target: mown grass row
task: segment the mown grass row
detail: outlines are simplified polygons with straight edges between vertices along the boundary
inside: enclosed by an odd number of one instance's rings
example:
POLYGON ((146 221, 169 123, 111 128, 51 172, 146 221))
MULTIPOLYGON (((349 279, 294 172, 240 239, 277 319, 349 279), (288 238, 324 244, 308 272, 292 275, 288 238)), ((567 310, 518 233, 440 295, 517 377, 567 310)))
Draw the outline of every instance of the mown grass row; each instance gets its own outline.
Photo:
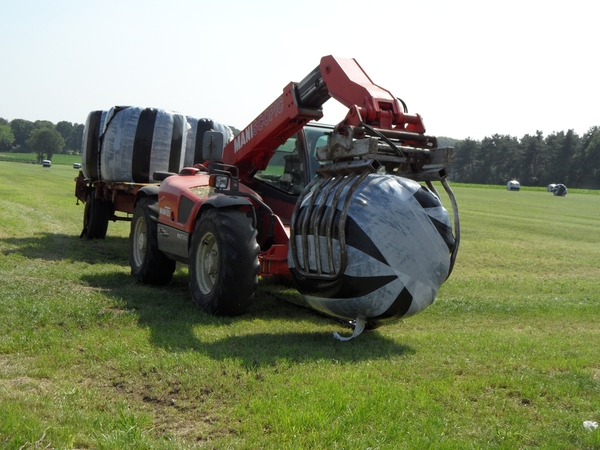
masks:
POLYGON ((440 290, 436 303, 422 313, 343 343, 332 339, 333 330, 349 334, 339 323, 283 300, 299 300, 295 289, 262 281, 250 313, 237 318, 217 318, 198 312, 190 302, 186 266, 178 267, 173 282, 164 289, 138 285, 128 274, 128 223, 110 224, 106 241, 79 240, 84 209, 74 200, 74 170, 67 166, 40 167, 0 161, 0 448, 165 448, 407 448, 600 448, 600 432, 584 429, 583 420, 600 421, 600 304, 599 291, 600 267, 600 196, 576 193, 560 198, 546 192, 487 189, 475 186, 454 188, 461 208, 462 244, 454 274, 440 290))

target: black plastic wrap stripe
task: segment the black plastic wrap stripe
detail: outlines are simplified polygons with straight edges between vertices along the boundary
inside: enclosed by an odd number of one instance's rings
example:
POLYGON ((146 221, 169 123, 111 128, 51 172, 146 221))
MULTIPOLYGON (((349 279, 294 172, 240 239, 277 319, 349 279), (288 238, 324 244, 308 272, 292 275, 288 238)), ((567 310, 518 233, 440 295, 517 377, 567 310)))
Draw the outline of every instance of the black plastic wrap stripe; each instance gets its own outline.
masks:
POLYGON ((87 142, 85 143, 86 147, 86 156, 85 165, 87 173, 90 179, 95 180, 99 179, 98 169, 99 151, 99 143, 100 125, 103 111, 95 111, 90 114, 88 126, 87 142))
POLYGON ((181 154, 183 139, 183 135, 184 117, 180 115, 173 115, 173 126, 169 159, 169 165, 168 172, 178 173, 181 160, 181 154))
POLYGON ((370 318, 370 319, 375 321, 380 320, 391 319, 403 317, 409 310, 413 300, 413 296, 407 288, 405 287, 400 293, 394 301, 384 313, 378 316, 370 318))
POLYGON ((132 175, 134 183, 148 183, 150 178, 149 170, 150 172, 151 150, 155 124, 158 111, 153 108, 146 108, 141 113, 139 118, 133 145, 132 164, 132 175))

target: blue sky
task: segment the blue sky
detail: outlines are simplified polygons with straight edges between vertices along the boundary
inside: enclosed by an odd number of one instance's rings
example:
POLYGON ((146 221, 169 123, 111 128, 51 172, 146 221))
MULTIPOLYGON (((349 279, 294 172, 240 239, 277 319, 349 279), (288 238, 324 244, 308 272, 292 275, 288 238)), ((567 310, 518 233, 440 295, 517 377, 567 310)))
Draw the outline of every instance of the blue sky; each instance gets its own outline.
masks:
MULTIPOLYGON (((408 103, 409 112, 422 114, 429 134, 462 139, 468 137, 479 139, 497 133, 520 137, 541 130, 544 134, 572 129, 581 134, 600 122, 597 52, 600 3, 594 1, 512 0, 501 1, 433 0, 408 1, 307 0, 292 2, 257 0, 182 0, 175 2, 144 0, 99 1, 78 0, 0 0, 0 118, 84 122, 89 111, 119 105, 157 107, 216 120, 242 129, 267 107, 290 81, 300 81, 326 55, 355 58, 374 81, 408 103)), ((343 119, 344 109, 332 100, 326 104, 324 123, 336 123, 343 119)))

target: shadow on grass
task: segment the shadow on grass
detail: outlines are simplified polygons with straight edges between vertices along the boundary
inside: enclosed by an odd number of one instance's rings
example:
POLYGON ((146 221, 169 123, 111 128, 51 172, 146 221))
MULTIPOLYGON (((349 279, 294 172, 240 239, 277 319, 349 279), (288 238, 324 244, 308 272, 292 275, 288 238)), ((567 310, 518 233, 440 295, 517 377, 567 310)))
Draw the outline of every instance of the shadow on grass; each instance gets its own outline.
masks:
POLYGON ((112 237, 102 240, 91 240, 83 239, 76 235, 72 235, 41 232, 29 237, 19 238, 6 238, 0 239, 0 246, 5 249, 1 252, 6 256, 13 254, 19 254, 27 258, 51 261, 61 261, 84 262, 90 264, 106 263, 111 264, 128 265, 128 239, 124 237, 112 237))
POLYGON ((273 365, 278 361, 284 360, 290 363, 301 363, 315 361, 335 361, 342 364, 370 360, 387 359, 404 355, 410 355, 416 353, 412 348, 395 342, 383 336, 376 331, 366 333, 349 342, 341 342, 334 339, 331 332, 285 333, 262 333, 240 336, 228 337, 217 341, 204 344, 201 351, 216 360, 239 360, 246 368, 257 368, 262 366, 273 365))
POLYGON ((278 360, 284 359, 291 362, 300 362, 320 360, 336 360, 340 363, 412 354, 414 350, 382 335, 377 331, 368 332, 349 342, 339 342, 333 338, 332 332, 337 331, 344 335, 350 335, 352 331, 336 321, 308 309, 272 296, 263 283, 259 286, 255 302, 246 314, 238 317, 216 317, 201 312, 192 304, 188 286, 188 275, 185 269, 179 268, 171 284, 164 287, 152 287, 139 284, 132 278, 123 274, 86 275, 81 278, 87 284, 110 292, 111 297, 127 309, 135 312, 140 327, 149 328, 151 344, 172 352, 194 351, 205 354, 215 360, 240 360, 244 366, 249 368, 272 364, 278 360), (303 331, 314 326, 315 330, 328 329, 325 331, 303 331), (215 333, 225 337, 214 338, 215 333), (271 324, 273 331, 268 331, 271 324))
MULTIPOLYGON (((232 318, 216 317, 202 313, 191 302, 187 270, 180 265, 171 283, 164 287, 153 287, 140 284, 123 270, 116 271, 103 269, 101 273, 80 275, 81 281, 108 294, 115 302, 136 313, 139 326, 149 328, 152 345, 175 352, 192 351, 203 353, 216 360, 240 359, 247 368, 271 363, 280 359, 296 362, 311 361, 323 359, 347 362, 368 359, 376 359, 415 353, 412 349, 386 338, 376 331, 366 332, 357 339, 345 343, 334 340, 331 333, 335 330, 345 335, 351 334, 351 330, 335 320, 298 305, 301 301, 300 295, 290 287, 270 282, 261 282, 254 302, 247 314, 232 318), (216 328, 226 337, 215 340, 211 334, 216 328), (298 331, 300 321, 302 330, 308 329, 322 330, 326 327, 327 331, 298 331), (272 323, 273 332, 267 331, 272 323)), ((123 237, 111 237, 104 240, 84 240, 75 235, 40 233, 30 237, 0 239, 0 246, 4 255, 18 254, 31 259, 128 266, 128 239, 123 237)))

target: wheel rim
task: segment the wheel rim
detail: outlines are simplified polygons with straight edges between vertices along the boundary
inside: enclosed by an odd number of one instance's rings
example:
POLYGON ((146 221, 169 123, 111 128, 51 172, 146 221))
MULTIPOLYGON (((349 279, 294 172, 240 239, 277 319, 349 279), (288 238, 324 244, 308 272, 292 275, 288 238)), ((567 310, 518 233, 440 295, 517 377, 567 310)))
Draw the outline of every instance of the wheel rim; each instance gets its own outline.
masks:
POLYGON ((140 267, 143 263, 146 254, 147 236, 147 229, 145 221, 143 218, 139 218, 135 225, 134 234, 133 251, 133 255, 136 266, 140 267))
POLYGON ((197 253, 195 268, 196 266, 195 274, 198 285, 202 293, 206 295, 211 292, 216 282, 219 265, 218 261, 219 257, 219 251, 215 236, 212 233, 208 232, 202 238, 200 242, 200 247, 197 253))

